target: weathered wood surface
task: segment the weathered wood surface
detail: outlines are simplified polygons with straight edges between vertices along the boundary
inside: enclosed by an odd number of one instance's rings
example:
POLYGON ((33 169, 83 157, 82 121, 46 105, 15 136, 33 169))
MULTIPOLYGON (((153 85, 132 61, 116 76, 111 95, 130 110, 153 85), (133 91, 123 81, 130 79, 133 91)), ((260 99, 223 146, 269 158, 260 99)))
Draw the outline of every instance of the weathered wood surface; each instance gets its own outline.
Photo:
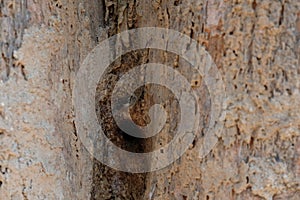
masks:
MULTIPOLYGON (((142 0, 130 1, 104 1, 88 0, 68 1, 0 0, 0 176, 0 199, 107 199, 112 198, 131 199, 297 199, 300 195, 300 115, 300 93, 300 1, 250 0, 246 1, 230 0, 146 1, 142 0), (72 103, 72 89, 76 72, 85 57, 93 47, 108 37, 125 30, 148 26, 155 26, 174 29, 188 35, 203 45, 213 58, 225 83, 227 98, 224 105, 225 114, 224 118, 225 128, 220 137, 217 146, 203 159, 198 158, 201 139, 201 135, 181 159, 171 166, 160 171, 148 174, 134 175, 114 171, 94 160, 82 145, 78 137, 74 123, 74 109, 72 103)), ((175 56, 158 51, 144 51, 123 58, 113 66, 125 70, 130 66, 150 60, 181 67, 186 64, 175 56)), ((143 106, 147 107, 154 88, 145 88, 141 100, 147 102, 143 106)), ((130 146, 134 148, 155 148, 162 142, 154 139, 141 146, 130 146)), ((202 94, 204 103, 209 95, 203 86, 202 94)), ((143 107, 139 107, 135 114, 140 120, 143 107)), ((172 104, 168 111, 176 111, 176 107, 172 104)), ((169 128, 172 129, 173 121, 169 121, 169 128)), ((169 138, 163 138, 162 143, 167 142, 169 138)), ((203 110, 204 117, 208 111, 203 110)))

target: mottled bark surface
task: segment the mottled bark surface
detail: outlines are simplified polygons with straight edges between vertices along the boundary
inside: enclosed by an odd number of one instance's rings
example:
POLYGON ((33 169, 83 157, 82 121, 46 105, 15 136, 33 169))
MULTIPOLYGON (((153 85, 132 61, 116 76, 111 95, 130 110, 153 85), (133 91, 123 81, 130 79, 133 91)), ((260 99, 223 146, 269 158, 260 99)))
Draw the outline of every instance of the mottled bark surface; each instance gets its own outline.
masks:
MULTIPOLYGON (((50 1, 18 0, 0 0, 0 182, 0 199, 296 199, 300 196, 300 58, 300 1, 250 0, 195 0, 153 1, 137 0, 133 1, 61 0, 50 1), (225 84, 227 97, 223 106, 223 120, 225 127, 214 149, 204 158, 199 158, 202 137, 200 133, 193 144, 181 158, 170 166, 160 171, 144 174, 132 174, 115 171, 103 165, 93 158, 82 145, 78 137, 74 121, 74 106, 72 100, 72 91, 76 73, 86 55, 101 41, 124 30, 152 26, 174 29, 183 33, 198 41, 209 52, 217 66, 225 84)), ((173 54, 155 50, 144 49, 124 56, 111 65, 97 90, 97 109, 98 117, 105 129, 107 135, 121 147, 140 152, 149 151, 167 143, 170 139, 168 135, 174 129, 176 116, 167 121, 167 129, 157 137, 137 143, 133 138, 126 137, 118 130, 110 115, 105 113, 110 109, 107 100, 112 89, 104 84, 112 86, 124 72, 142 63, 158 62, 183 70, 188 63, 173 54), (106 96, 101 94, 102 88, 107 88, 106 96)), ((147 86, 138 90, 136 95, 140 98, 132 113, 137 123, 147 123, 145 112, 154 101, 172 97, 164 105, 171 114, 178 109, 171 94, 160 88, 161 94, 157 95, 158 88, 147 86)), ((205 120, 209 113, 209 95, 205 84, 201 84, 200 91, 203 98, 202 125, 205 129, 205 120)))

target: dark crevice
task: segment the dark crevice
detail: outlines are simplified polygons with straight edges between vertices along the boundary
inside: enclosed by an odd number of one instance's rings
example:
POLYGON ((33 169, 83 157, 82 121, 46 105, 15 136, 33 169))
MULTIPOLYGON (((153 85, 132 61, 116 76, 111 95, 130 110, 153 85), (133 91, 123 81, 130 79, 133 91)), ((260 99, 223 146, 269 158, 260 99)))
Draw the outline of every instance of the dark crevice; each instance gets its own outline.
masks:
POLYGON ((254 142, 254 138, 252 136, 250 139, 250 145, 249 143, 250 146, 251 151, 253 148, 254 142))
POLYGON ((74 146, 76 154, 75 155, 78 160, 79 158, 79 147, 77 145, 78 139, 78 135, 77 131, 74 120, 72 124, 73 126, 73 133, 75 137, 75 141, 74 146))
POLYGON ((236 123, 237 135, 241 135, 241 132, 239 127, 236 123))
POLYGON ((22 195, 24 200, 28 200, 27 194, 25 192, 26 188, 25 184, 23 184, 22 195))
POLYGON ((168 19, 168 23, 170 24, 170 15, 169 10, 170 9, 166 8, 166 11, 168 19))
MULTIPOLYGON (((146 188, 146 181, 147 173, 135 174, 119 171, 111 168, 94 159, 93 162, 92 187, 91 194, 91 199, 95 200, 110 199, 143 199, 146 188)), ((135 138, 125 133, 120 129, 118 127, 114 121, 111 121, 111 115, 109 114, 110 104, 109 100, 103 100, 99 105, 95 107, 98 118, 104 132, 109 139, 122 149, 133 152, 143 152, 148 151, 147 148, 151 148, 151 145, 147 142, 139 138, 135 138)), ((98 13, 104 13, 100 16, 101 20, 100 27, 106 28, 108 37, 112 36, 118 33, 120 27, 118 27, 119 13, 119 8, 123 2, 117 1, 113 1, 108 6, 104 0, 98 6, 98 13)), ((119 61, 112 66, 119 70, 106 71, 109 73, 102 77, 118 76, 126 71, 130 65, 134 66, 143 61, 143 55, 135 55, 134 53, 130 56, 122 55, 119 61)), ((132 1, 133 5, 127 2, 126 14, 129 19, 127 23, 127 29, 135 28, 137 19, 136 15, 136 1, 132 1)), ((107 85, 114 85, 112 82, 105 85, 106 90, 107 85)), ((138 115, 140 111, 135 111, 138 115)), ((114 49, 113 43, 111 48, 114 49)))
POLYGON ((257 4, 256 0, 254 0, 252 3, 252 9, 255 10, 257 6, 257 4))
MULTIPOLYGON (((124 132, 118 127, 111 114, 111 106, 110 97, 113 87, 116 83, 117 80, 108 78, 111 77, 120 77, 134 66, 145 62, 147 60, 143 60, 143 53, 135 52, 125 54, 114 62, 111 65, 105 74, 103 75, 96 91, 96 112, 103 131, 109 139, 113 143, 120 148, 130 152, 141 153, 149 151, 151 147, 152 140, 147 140, 133 137, 124 132), (97 97, 97 93, 104 89, 108 89, 107 96, 101 96, 97 97)), ((91 193, 91 199, 143 199, 146 188, 146 181, 147 173, 134 174, 120 171, 111 168, 99 162, 98 160, 94 159, 93 164, 93 185, 91 193)), ((135 95, 136 98, 132 98, 134 110, 133 108, 133 114, 137 117, 132 117, 134 122, 139 125, 145 122, 140 120, 143 119, 143 108, 141 103, 145 97, 144 94, 144 88, 140 88, 135 95)), ((122 123, 126 124, 126 118, 122 123)), ((148 53, 148 50, 144 51, 148 53)))
POLYGON ((280 27, 281 24, 282 25, 284 18, 284 9, 285 11, 284 3, 282 3, 281 12, 280 11, 279 23, 278 21, 280 27))
POLYGON ((191 149, 193 149, 194 148, 196 144, 198 139, 197 138, 196 136, 192 143, 191 149))
POLYGON ((193 39, 194 33, 194 29, 193 31, 194 27, 194 22, 192 22, 192 26, 190 32, 190 38, 193 39))
POLYGON ((73 121, 73 124, 72 122, 74 132, 73 133, 77 139, 78 137, 77 130, 75 125, 75 121, 73 121))
POLYGON ((174 6, 180 6, 178 5, 182 4, 182 0, 175 0, 174 2, 174 6))
POLYGON ((22 63, 20 66, 22 75, 25 81, 28 81, 28 79, 25 72, 25 67, 22 63))

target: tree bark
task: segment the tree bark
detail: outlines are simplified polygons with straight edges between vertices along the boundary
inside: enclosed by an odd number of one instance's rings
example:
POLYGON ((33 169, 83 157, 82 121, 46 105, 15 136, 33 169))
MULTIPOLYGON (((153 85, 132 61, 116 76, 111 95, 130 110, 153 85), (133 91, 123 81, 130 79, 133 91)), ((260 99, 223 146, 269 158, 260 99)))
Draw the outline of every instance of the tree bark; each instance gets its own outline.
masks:
MULTIPOLYGON (((160 0, 156 1, 78 0, 39 1, 29 0, 0 0, 0 172, 0 199, 268 199, 298 199, 300 195, 300 7, 300 1, 249 0, 245 1, 233 0, 160 0), (75 76, 84 59, 93 48, 102 41, 120 32, 143 27, 159 27, 177 30, 197 41, 210 54, 222 77, 225 90, 226 95, 222 107, 222 122, 225 128, 218 135, 217 145, 203 158, 198 157, 204 135, 199 133, 193 143, 183 156, 170 166, 155 172, 134 174, 116 171, 100 163, 84 147, 78 135, 75 122, 74 102, 72 98, 75 76)), ((161 63, 176 68, 184 74, 184 68, 190 64, 173 53, 152 49, 144 49, 124 55, 112 64, 97 87, 96 108, 98 117, 110 139, 123 148, 134 151, 147 152, 166 144, 170 141, 170 134, 176 127, 178 105, 174 103, 175 98, 168 90, 147 85, 136 91, 138 101, 131 113, 135 121, 141 125, 149 122, 145 113, 155 101, 164 101, 166 109, 170 115, 166 127, 159 136, 148 140, 137 140, 126 136, 120 131, 109 113, 110 105, 107 101, 111 94, 114 85, 122 75, 135 66, 151 62, 161 63), (106 95, 101 94, 106 89, 106 95)), ((201 113, 201 124, 203 131, 206 127, 205 119, 209 117, 211 104, 209 90, 200 77, 201 113)))

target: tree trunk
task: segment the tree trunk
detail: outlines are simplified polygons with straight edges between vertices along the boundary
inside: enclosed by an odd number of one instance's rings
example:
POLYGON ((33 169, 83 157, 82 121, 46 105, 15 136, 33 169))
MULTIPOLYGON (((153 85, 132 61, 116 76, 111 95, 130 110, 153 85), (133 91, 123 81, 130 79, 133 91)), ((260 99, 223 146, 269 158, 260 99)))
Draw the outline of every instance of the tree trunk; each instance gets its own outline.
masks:
MULTIPOLYGON (((300 193, 300 9, 300 1, 248 0, 196 0, 148 1, 142 0, 128 1, 104 0, 68 1, 0 0, 0 172, 0 199, 268 199, 299 199, 300 193), (74 88, 77 73, 87 55, 102 41, 120 32, 143 27, 158 27, 176 30, 188 36, 199 43, 209 53, 224 84, 224 91, 213 91, 222 95, 226 93, 226 98, 222 99, 222 112, 219 121, 224 127, 221 133, 213 133, 218 137, 216 145, 204 156, 199 156, 206 135, 207 120, 210 116, 212 102, 209 87, 202 77, 189 77, 191 84, 199 92, 201 105, 199 125, 201 129, 185 153, 174 163, 158 171, 143 173, 122 172, 106 166, 93 157, 81 141, 75 121, 74 88)), ((167 65, 189 76, 184 69, 191 64, 171 52, 146 48, 127 53, 113 62, 97 86, 95 110, 107 136, 121 148, 139 153, 151 151, 167 144, 177 126, 179 109, 174 95, 168 89, 153 85, 146 85, 135 92, 136 99, 135 104, 130 113, 137 124, 142 125, 149 123, 147 111, 155 102, 161 101, 168 114, 166 125, 159 136, 148 139, 138 139, 129 137, 120 130, 112 117, 109 99, 116 84, 122 75, 139 65, 156 62, 167 65)), ((147 160, 147 164, 152 165, 155 160, 147 160)), ((116 48, 112 43, 110 47, 114 52, 116 48)), ((156 117, 156 125, 162 120, 156 117)))

